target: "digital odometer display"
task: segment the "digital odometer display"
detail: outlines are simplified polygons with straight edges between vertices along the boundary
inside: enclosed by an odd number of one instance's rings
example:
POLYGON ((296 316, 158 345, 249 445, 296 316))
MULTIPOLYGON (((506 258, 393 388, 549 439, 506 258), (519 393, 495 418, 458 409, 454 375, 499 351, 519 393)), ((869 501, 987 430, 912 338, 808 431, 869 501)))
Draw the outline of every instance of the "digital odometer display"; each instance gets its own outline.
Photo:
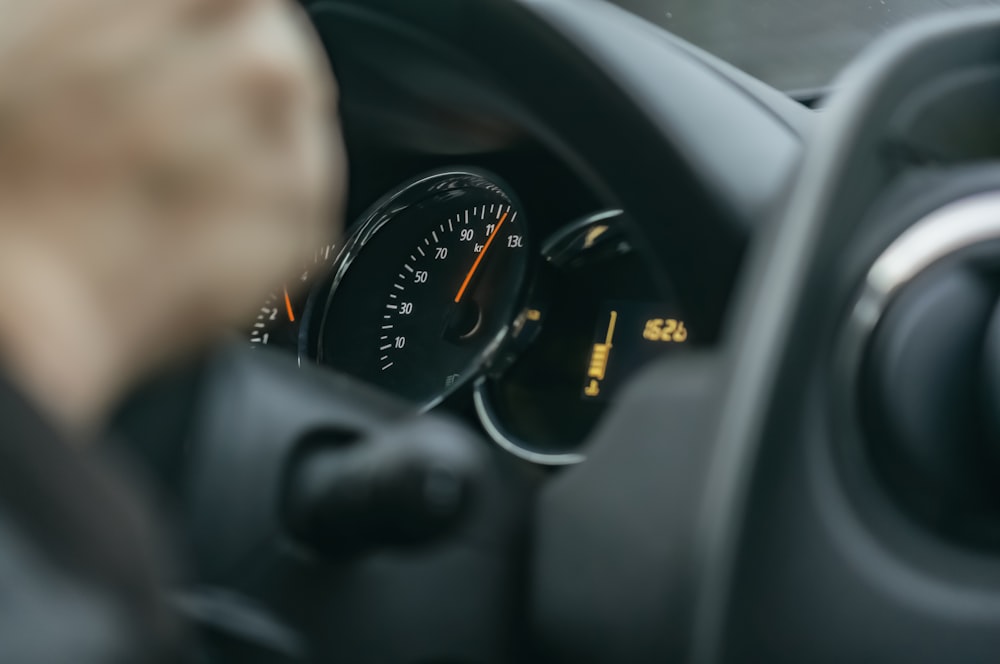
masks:
MULTIPOLYGON (((678 302, 652 279, 648 269, 636 252, 607 251, 619 246, 615 234, 605 233, 611 246, 595 247, 589 260, 573 260, 558 266, 549 260, 536 276, 536 287, 522 313, 525 324, 512 335, 513 359, 504 371, 479 384, 477 407, 481 417, 490 424, 490 435, 502 445, 529 460, 554 465, 576 463, 586 458, 579 447, 631 378, 647 364, 698 342, 696 330, 690 330, 678 302)), ((577 236, 584 239, 583 248, 594 235, 594 226, 579 226, 577 236)))

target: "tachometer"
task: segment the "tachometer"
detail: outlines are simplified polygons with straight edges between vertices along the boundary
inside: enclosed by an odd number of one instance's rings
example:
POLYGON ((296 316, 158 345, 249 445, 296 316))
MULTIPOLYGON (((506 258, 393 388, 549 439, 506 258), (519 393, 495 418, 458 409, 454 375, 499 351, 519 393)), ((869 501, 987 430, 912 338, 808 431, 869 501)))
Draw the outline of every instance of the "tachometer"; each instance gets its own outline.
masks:
POLYGON ((326 273, 337 252, 335 245, 326 245, 315 252, 312 265, 305 267, 299 276, 298 283, 285 284, 282 288, 269 294, 251 327, 249 337, 251 347, 256 348, 264 346, 281 348, 301 355, 307 345, 307 339, 303 339, 303 331, 308 332, 309 326, 304 324, 309 318, 311 313, 308 306, 312 288, 326 273))
POLYGON ((417 403, 429 404, 461 384, 478 370, 503 337, 516 311, 527 264, 527 229, 523 213, 511 194, 491 176, 472 172, 446 172, 425 177, 405 186, 376 205, 351 238, 332 285, 319 338, 319 360, 417 403))

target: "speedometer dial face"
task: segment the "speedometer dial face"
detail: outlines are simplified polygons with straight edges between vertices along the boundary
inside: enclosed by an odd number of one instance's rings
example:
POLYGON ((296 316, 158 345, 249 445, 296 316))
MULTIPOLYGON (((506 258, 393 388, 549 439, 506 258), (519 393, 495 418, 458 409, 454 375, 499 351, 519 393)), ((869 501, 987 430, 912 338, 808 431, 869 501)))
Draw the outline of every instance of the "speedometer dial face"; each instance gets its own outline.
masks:
POLYGON ((491 178, 481 174, 450 172, 422 178, 380 203, 360 226, 347 249, 330 294, 320 335, 319 360, 422 405, 432 403, 474 375, 503 337, 518 304, 527 261, 527 239, 524 215, 510 194, 491 178))

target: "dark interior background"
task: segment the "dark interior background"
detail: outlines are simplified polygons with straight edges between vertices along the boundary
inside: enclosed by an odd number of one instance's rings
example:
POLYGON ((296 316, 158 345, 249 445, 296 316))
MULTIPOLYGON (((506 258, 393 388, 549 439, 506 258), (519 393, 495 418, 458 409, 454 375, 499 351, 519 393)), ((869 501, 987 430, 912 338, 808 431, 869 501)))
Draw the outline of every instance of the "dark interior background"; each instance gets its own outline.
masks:
POLYGON ((789 91, 811 89, 827 85, 841 68, 868 44, 887 29, 919 16, 962 7, 1000 5, 1000 0, 611 0, 617 4, 658 24, 780 89, 789 91))

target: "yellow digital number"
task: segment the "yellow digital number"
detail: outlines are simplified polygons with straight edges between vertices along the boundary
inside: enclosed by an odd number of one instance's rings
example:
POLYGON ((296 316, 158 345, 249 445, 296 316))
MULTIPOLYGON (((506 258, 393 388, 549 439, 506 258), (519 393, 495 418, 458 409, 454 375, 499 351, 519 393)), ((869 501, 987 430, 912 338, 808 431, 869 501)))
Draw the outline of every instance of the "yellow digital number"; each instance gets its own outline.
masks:
POLYGON ((647 322, 643 334, 643 338, 650 341, 659 341, 661 335, 663 323, 663 319, 653 319, 648 321, 647 322))
POLYGON ((683 321, 675 319, 651 319, 646 322, 643 334, 643 338, 650 341, 668 343, 685 343, 688 337, 688 332, 683 321))

